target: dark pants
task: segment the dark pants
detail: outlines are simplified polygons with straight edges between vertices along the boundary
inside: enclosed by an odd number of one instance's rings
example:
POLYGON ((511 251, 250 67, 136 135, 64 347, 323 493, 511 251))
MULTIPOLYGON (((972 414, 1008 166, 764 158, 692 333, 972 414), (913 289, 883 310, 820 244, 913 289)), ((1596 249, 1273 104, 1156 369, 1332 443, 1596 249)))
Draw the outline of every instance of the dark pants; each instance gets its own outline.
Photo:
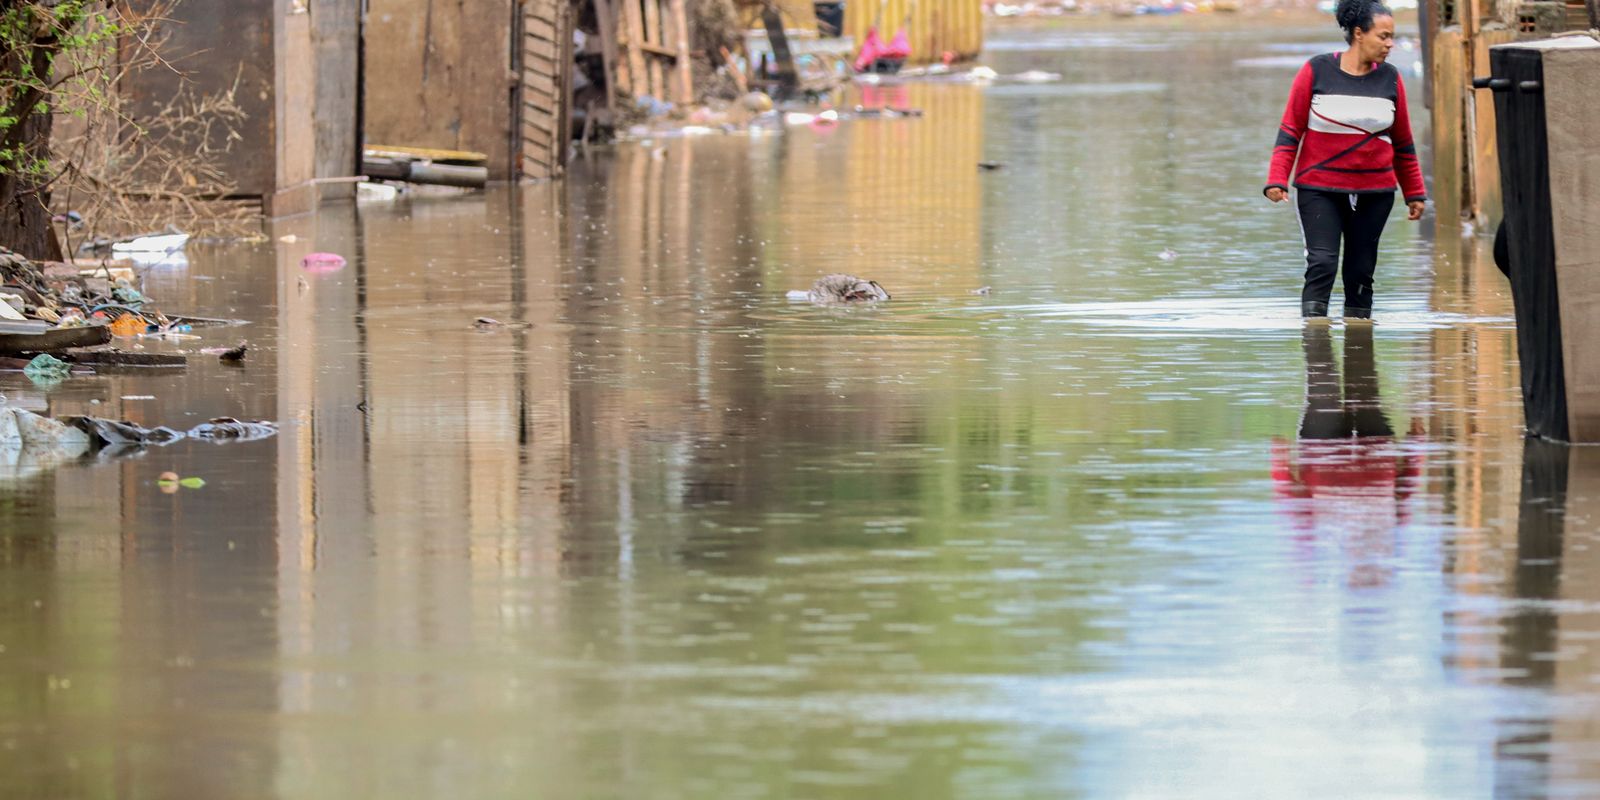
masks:
POLYGON ((1343 271, 1346 317, 1369 317, 1372 309, 1372 287, 1380 237, 1394 203, 1394 192, 1354 194, 1298 189, 1296 194, 1301 225, 1305 241, 1307 262, 1302 300, 1303 315, 1324 317, 1338 271, 1341 242, 1344 250, 1343 271))
POLYGON ((1302 440, 1384 437, 1393 437, 1393 431, 1382 409, 1373 348, 1373 332, 1370 326, 1362 325, 1346 328, 1343 377, 1335 364, 1331 331, 1326 325, 1312 325, 1301 332, 1306 365, 1306 402, 1299 435, 1302 440))

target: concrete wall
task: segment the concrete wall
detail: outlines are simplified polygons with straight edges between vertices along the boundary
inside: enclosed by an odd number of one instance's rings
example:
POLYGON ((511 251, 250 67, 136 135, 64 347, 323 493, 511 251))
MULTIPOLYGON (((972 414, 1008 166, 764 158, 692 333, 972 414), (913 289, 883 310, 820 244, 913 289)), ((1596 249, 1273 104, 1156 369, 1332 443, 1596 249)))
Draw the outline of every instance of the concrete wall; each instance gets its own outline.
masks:
POLYGON ((1600 352, 1590 345, 1600 326, 1600 226, 1595 225, 1595 210, 1600 207, 1600 104, 1595 103, 1594 78, 1600 74, 1600 44, 1579 49, 1549 49, 1544 54, 1545 111, 1548 140, 1551 212, 1567 386, 1569 425, 1574 442, 1600 443, 1600 352))

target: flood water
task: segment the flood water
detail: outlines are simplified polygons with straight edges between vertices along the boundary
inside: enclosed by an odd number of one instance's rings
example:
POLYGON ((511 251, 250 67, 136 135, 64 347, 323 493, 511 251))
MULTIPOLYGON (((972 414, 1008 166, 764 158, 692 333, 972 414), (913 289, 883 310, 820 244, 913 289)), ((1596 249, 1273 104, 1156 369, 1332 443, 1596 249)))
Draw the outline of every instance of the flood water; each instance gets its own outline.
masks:
POLYGON ((168 308, 253 320, 190 346, 253 342, 241 368, 199 357, 181 374, 100 374, 40 389, 18 374, 0 375, 9 402, 56 414, 90 413, 185 428, 217 414, 280 421, 276 439, 223 446, 187 441, 132 457, 41 464, 12 452, 0 472, 0 796, 36 798, 449 798, 1573 797, 1600 794, 1598 455, 1524 441, 1509 294, 1499 273, 1453 223, 1391 221, 1380 265, 1374 328, 1303 328, 1297 317, 1301 243, 1293 213, 1259 196, 1274 129, 1298 62, 1339 42, 1328 32, 997 34, 987 61, 1000 72, 1059 71, 1055 84, 869 86, 860 102, 923 108, 924 117, 651 142, 593 154, 559 184, 328 210, 276 225, 267 245, 190 248, 188 267, 152 270, 145 288, 168 308), (821 309, 783 299, 831 270, 874 277, 895 296, 877 308, 821 309), (348 256, 344 271, 306 274, 298 261, 314 249, 348 256), (165 470, 205 479, 205 487, 164 493, 155 481, 165 470), (480 332, 479 315, 517 324, 480 332))

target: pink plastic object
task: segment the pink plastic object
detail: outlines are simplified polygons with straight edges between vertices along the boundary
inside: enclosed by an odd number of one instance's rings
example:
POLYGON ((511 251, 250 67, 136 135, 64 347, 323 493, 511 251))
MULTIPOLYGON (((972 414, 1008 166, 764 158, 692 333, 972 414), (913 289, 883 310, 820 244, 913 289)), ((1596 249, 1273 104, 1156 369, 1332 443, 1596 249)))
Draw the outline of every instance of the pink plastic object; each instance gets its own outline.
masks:
POLYGON ((898 31, 887 47, 880 53, 880 57, 905 59, 911 57, 912 49, 907 34, 903 29, 898 31))
POLYGON ((860 53, 853 66, 857 72, 863 72, 870 68, 875 61, 884 54, 884 45, 875 27, 871 27, 865 35, 860 53))
POLYGON ((339 270, 345 267, 347 262, 345 258, 337 254, 320 252, 316 252, 303 257, 301 265, 304 270, 315 272, 331 272, 339 270))

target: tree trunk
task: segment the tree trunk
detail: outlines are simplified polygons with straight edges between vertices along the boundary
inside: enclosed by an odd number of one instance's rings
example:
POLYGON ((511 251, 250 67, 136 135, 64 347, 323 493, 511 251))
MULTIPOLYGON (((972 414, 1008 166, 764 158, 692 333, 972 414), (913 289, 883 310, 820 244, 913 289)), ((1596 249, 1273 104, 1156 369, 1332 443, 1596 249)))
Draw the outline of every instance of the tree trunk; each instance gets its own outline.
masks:
MULTIPOLYGON (((0 177, 0 198, 10 198, 0 209, 0 245, 33 260, 62 261, 62 251, 51 221, 47 177, 29 174, 7 174, 0 177)), ((22 123, 24 140, 31 154, 42 157, 48 154, 53 117, 48 113, 30 114, 22 123)))

